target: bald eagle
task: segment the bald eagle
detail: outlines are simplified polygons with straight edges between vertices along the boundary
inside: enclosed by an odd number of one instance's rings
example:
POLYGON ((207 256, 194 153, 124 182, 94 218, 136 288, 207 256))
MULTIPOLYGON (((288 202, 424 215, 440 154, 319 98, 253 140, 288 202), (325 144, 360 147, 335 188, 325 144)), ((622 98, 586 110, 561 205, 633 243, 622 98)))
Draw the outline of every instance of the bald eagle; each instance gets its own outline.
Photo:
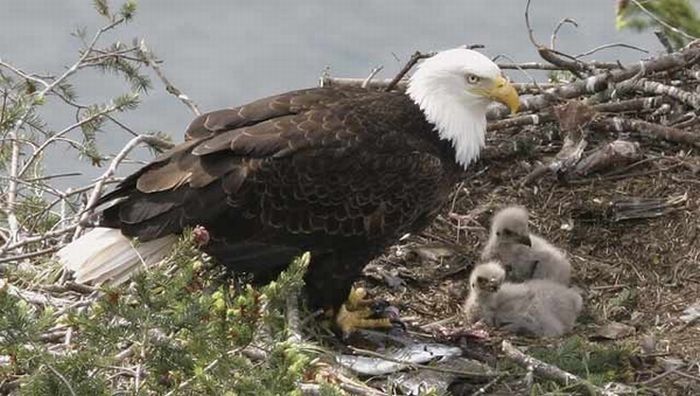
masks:
POLYGON ((124 282, 134 270, 162 259, 184 228, 201 225, 209 231, 210 241, 202 249, 233 271, 251 273, 259 283, 274 279, 298 254, 309 250, 313 257, 305 279, 310 307, 332 309, 336 314, 365 265, 404 234, 424 229, 441 209, 462 171, 477 158, 485 140, 486 108, 490 101, 501 101, 516 112, 520 99, 494 62, 482 54, 465 48, 443 51, 424 61, 410 79, 406 94, 344 87, 326 87, 298 90, 266 98, 238 107, 210 112, 193 119, 185 134, 185 140, 130 176, 99 201, 99 226, 58 252, 59 259, 80 283, 124 282))

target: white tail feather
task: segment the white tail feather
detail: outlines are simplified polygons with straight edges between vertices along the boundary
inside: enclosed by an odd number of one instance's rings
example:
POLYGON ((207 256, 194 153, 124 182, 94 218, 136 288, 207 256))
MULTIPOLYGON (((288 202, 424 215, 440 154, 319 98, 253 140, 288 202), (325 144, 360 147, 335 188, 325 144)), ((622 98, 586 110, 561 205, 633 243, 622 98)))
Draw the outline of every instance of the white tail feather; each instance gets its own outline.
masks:
POLYGON ((172 246, 177 240, 176 236, 172 235, 141 243, 135 243, 123 235, 119 229, 103 228, 95 228, 63 248, 57 253, 58 260, 66 269, 73 272, 75 281, 81 283, 99 284, 108 283, 116 286, 126 281, 138 270, 145 269, 161 261, 170 251, 172 246))

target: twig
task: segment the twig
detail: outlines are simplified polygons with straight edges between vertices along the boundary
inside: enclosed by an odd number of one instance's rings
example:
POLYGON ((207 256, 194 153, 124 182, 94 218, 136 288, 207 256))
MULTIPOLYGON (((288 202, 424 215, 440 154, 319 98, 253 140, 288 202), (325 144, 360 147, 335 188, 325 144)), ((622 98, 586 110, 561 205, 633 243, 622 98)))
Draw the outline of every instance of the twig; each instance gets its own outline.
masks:
POLYGON ((525 13, 525 21, 528 31, 528 35, 531 42, 536 48, 540 56, 545 60, 553 64, 564 68, 572 73, 579 78, 583 77, 580 72, 589 71, 590 67, 584 63, 573 57, 556 50, 553 48, 548 48, 545 46, 538 43, 534 36, 534 31, 531 25, 529 14, 531 0, 528 0, 526 4, 525 13), (562 59, 567 58, 571 60, 562 59))
POLYGON ((667 85, 654 81, 643 79, 631 80, 617 84, 617 88, 623 90, 632 90, 655 95, 664 95, 670 97, 690 106, 697 110, 700 109, 700 96, 692 92, 686 91, 677 87, 667 85))
POLYGON ((591 128, 617 132, 634 131, 654 138, 666 140, 671 142, 689 145, 695 147, 700 147, 700 134, 689 132, 675 128, 656 124, 641 120, 618 117, 612 117, 595 120, 591 123, 591 128))
POLYGON ((71 385, 64 376, 49 364, 45 363, 44 365, 51 371, 65 384, 72 396, 76 396, 76 394, 72 386, 71 385))
POLYGON ((687 39, 691 40, 697 40, 698 38, 691 35, 669 24, 661 19, 642 5, 638 0, 631 0, 635 5, 648 16, 652 19, 673 32, 682 36, 687 39))
POLYGON ((40 289, 48 292, 61 293, 68 291, 72 291, 83 294, 90 294, 98 290, 98 289, 90 286, 78 283, 72 281, 68 281, 61 285, 55 284, 43 285, 39 285, 40 289))
MULTIPOLYGON (((193 381, 197 378, 197 375, 195 375, 182 382, 178 387, 178 388, 171 391, 165 394, 165 396, 171 396, 180 391, 186 388, 193 381)), ((207 372, 213 368, 219 363, 219 358, 215 359, 210 363, 202 369, 201 373, 203 374, 207 372)))
POLYGON ((201 113, 196 103, 173 84, 170 81, 163 72, 161 68, 155 60, 153 55, 146 45, 144 40, 140 41, 138 51, 142 58, 147 64, 147 65, 153 69, 156 74, 163 83, 167 91, 178 98, 181 102, 187 106, 194 115, 199 116, 201 113))
POLYGON ((483 386, 473 393, 472 392, 472 396, 476 396, 485 394, 488 390, 499 382, 508 375, 506 374, 508 373, 503 372, 483 386))
MULTIPOLYGON (((388 394, 367 386, 360 386, 353 383, 342 381, 338 385, 343 391, 348 392, 352 395, 365 396, 388 396, 388 394)), ((303 395, 314 396, 321 395, 321 388, 319 384, 305 383, 298 384, 303 395)))
POLYGON ((541 47, 540 46, 536 40, 534 36, 534 31, 531 25, 529 15, 531 0, 527 0, 525 11, 525 21, 528 33, 528 36, 531 43, 537 48, 541 47))
POLYGON ((15 241, 19 233, 19 223, 16 214, 16 204, 18 188, 18 175, 20 148, 20 144, 17 133, 20 127, 15 127, 15 130, 9 132, 8 137, 11 141, 11 160, 9 172, 10 179, 7 196, 7 217, 10 235, 6 243, 11 243, 15 241))
POLYGON ((410 70, 419 60, 431 57, 435 54, 431 53, 424 54, 419 51, 416 51, 409 60, 399 72, 389 83, 384 90, 388 92, 394 89, 398 83, 410 70))
MULTIPOLYGON (((544 94, 521 99, 520 112, 539 110, 549 106, 554 100, 575 98, 583 95, 601 92, 609 88, 610 84, 621 82, 637 76, 643 71, 645 75, 677 68, 689 68, 700 61, 700 48, 692 47, 687 50, 663 56, 636 64, 627 66, 623 69, 611 70, 577 81, 546 90, 544 94)), ((505 106, 498 106, 490 109, 488 115, 490 119, 506 118, 510 112, 505 106)))
POLYGON ((508 341, 504 340, 501 345, 502 350, 508 358, 520 366, 524 368, 532 367, 534 374, 544 378, 556 381, 566 386, 574 384, 581 384, 585 386, 596 394, 608 396, 615 396, 615 393, 606 390, 596 386, 585 380, 575 375, 565 371, 555 366, 543 362, 525 354, 516 348, 508 341))
POLYGON ((577 28, 579 27, 578 23, 573 19, 568 17, 559 21, 555 28, 554 28, 550 38, 550 47, 551 49, 555 49, 555 44, 558 32, 562 28, 564 24, 570 24, 577 28))
POLYGON ((628 164, 637 160, 642 156, 639 150, 639 143, 622 140, 619 139, 598 147, 577 163, 575 167, 570 173, 577 177, 583 177, 593 172, 606 169, 617 168, 628 164))
POLYGON ((660 374, 642 382, 637 383, 643 386, 647 386, 651 385, 672 374, 678 370, 677 366, 676 368, 672 368, 668 370, 667 370, 660 374))
MULTIPOLYGON (((655 97, 647 97, 637 98, 608 103, 602 103, 591 107, 599 113, 618 113, 649 110, 654 109, 669 100, 662 96, 655 97)), ((530 125, 540 125, 553 120, 552 112, 540 112, 489 122, 486 130, 492 131, 530 125)))
POLYGON ((52 246, 48 248, 27 253, 14 256, 4 257, 0 258, 0 263, 10 262, 30 258, 41 256, 50 253, 54 252, 60 249, 61 246, 57 245, 56 246, 52 246))
POLYGON ((674 52, 674 49, 668 37, 664 32, 660 30, 658 30, 654 31, 654 33, 657 38, 662 45, 668 53, 670 53, 674 52))
POLYGON ((62 173, 58 174, 48 175, 32 178, 26 179, 25 181, 30 183, 35 182, 49 180, 59 178, 78 176, 80 176, 84 174, 81 172, 65 172, 67 173, 62 173))
POLYGON ((624 43, 608 43, 610 44, 605 44, 594 48, 590 50, 575 56, 575 58, 579 58, 591 55, 599 51, 606 49, 620 47, 632 49, 648 54, 649 51, 640 47, 624 43))
POLYGON ((515 63, 497 63, 498 67, 503 70, 512 69, 523 69, 540 70, 555 71, 566 70, 559 66, 554 65, 546 63, 533 62, 515 63))
MULTIPOLYGON (((331 77, 326 75, 321 77, 320 82, 320 86, 339 86, 362 87, 366 80, 362 78, 342 77, 331 77)), ((519 92, 522 93, 530 91, 534 91, 539 93, 541 89, 547 89, 554 88, 559 85, 551 83, 512 83, 513 87, 519 92)), ((363 88, 376 89, 384 89, 394 80, 384 79, 379 80, 373 79, 363 88)), ((397 90, 402 91, 407 88, 407 81, 400 81, 394 88, 397 90)))
POLYGON ((111 105, 94 114, 90 115, 52 135, 39 146, 25 162, 21 170, 18 175, 20 179, 28 170, 34 162, 49 145, 73 130, 91 122, 109 113, 119 110, 115 105, 111 105))
POLYGON ((12 65, 4 61, 0 57, 0 66, 4 67, 16 74, 22 78, 42 85, 42 86, 47 87, 49 84, 45 80, 36 77, 30 74, 26 73, 12 65))
POLYGON ((361 86, 363 88, 367 88, 369 84, 372 80, 383 68, 383 66, 378 66, 374 68, 373 68, 370 73, 363 82, 361 86))
MULTIPOLYGON (((105 181, 115 173, 118 166, 126 157, 129 153, 133 149, 143 142, 151 144, 170 145, 170 143, 166 142, 159 138, 151 135, 139 135, 129 141, 113 159, 108 168, 98 180, 93 189, 83 212, 80 217, 79 223, 87 219, 91 213, 94 206, 100 197, 105 181)), ((75 228, 74 237, 78 237, 83 227, 80 224, 75 228)))
POLYGON ((289 334, 287 340, 293 343, 297 344, 301 342, 302 338, 300 326, 299 307, 298 296, 296 293, 292 293, 286 297, 286 324, 287 330, 289 334))

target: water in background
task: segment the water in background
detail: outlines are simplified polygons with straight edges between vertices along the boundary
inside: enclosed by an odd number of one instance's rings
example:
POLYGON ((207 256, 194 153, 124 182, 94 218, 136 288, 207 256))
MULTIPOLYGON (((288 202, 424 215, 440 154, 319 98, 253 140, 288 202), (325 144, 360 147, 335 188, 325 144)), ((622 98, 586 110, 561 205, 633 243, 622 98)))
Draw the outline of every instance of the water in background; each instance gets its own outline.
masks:
MULTIPOLYGON (((431 2, 419 0, 348 1, 335 0, 292 1, 284 0, 246 1, 212 0, 194 2, 181 0, 141 0, 134 21, 111 36, 125 41, 142 36, 164 62, 163 69, 173 83, 195 100, 203 111, 232 106, 272 94, 315 85, 322 70, 328 65, 332 75, 364 77, 378 64, 386 67, 379 77, 391 78, 415 50, 434 50, 466 44, 484 44, 487 55, 506 54, 517 61, 538 61, 538 55, 528 39, 523 16, 525 0, 446 0, 431 2)), ((78 26, 87 26, 90 34, 103 23, 88 0, 5 0, 0 8, 0 57, 27 71, 58 73, 75 60, 80 43, 69 34, 78 26)), ((540 41, 548 44, 552 28, 564 17, 574 18, 580 28, 564 27, 559 35, 558 48, 568 53, 577 54, 605 43, 624 42, 659 52, 661 48, 652 33, 617 32, 614 27, 614 0, 535 0, 531 12, 532 24, 540 41)), ((119 117, 138 132, 158 130, 169 132, 178 143, 193 114, 154 80, 154 89, 137 111, 119 117)), ((78 170, 84 175, 60 181, 62 187, 81 185, 100 175, 103 170, 73 159, 61 149, 53 151, 47 161, 47 175, 78 170)), ((82 102, 105 101, 125 91, 126 85, 97 73, 87 73, 76 83, 82 102)), ((131 137, 111 125, 98 139, 107 152, 117 152, 131 137)), ((635 61, 645 54, 618 48, 599 53, 588 59, 635 61)), ((45 115, 51 126, 58 129, 74 121, 73 115, 48 106, 45 115)), ((527 80, 518 71, 508 71, 509 76, 516 81, 527 80)), ((146 151, 136 154, 141 159, 151 158, 146 151)), ((135 169, 132 165, 123 169, 121 173, 135 169)))

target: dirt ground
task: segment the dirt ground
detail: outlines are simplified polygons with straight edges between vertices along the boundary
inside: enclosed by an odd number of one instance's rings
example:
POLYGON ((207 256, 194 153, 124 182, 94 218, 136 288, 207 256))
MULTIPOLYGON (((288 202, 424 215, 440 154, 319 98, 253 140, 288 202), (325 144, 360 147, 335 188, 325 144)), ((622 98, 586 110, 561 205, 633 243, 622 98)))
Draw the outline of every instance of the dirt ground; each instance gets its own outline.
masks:
MULTIPOLYGON (((585 309, 573 333, 592 341, 603 326, 612 322, 623 323, 634 334, 612 336, 613 340, 593 341, 612 346, 621 343, 630 346, 650 363, 637 366, 629 381, 639 383, 653 378, 664 371, 663 363, 680 359, 683 363, 683 376, 669 375, 659 381, 665 381, 663 394, 692 394, 700 391, 697 375, 700 361, 700 328, 697 323, 687 323, 679 319, 684 309, 700 300, 700 157, 678 147, 655 143, 643 145, 643 159, 632 164, 579 180, 563 181, 550 174, 531 186, 521 187, 521 181, 532 169, 537 159, 544 160, 558 151, 556 140, 549 141, 527 131, 515 135, 501 134, 491 136, 486 156, 470 169, 464 182, 456 191, 453 201, 428 230, 418 235, 410 236, 386 255, 367 266, 362 282, 374 296, 381 296, 397 304, 414 332, 430 334, 459 330, 460 322, 444 323, 445 319, 457 314, 468 292, 467 278, 486 240, 491 216, 500 207, 511 204, 524 205, 530 212, 531 229, 567 251, 573 266, 573 284, 583 290, 585 309), (670 199, 677 201, 661 211, 657 217, 615 221, 623 214, 619 208, 634 201, 656 203, 670 199)), ((493 346, 491 352, 497 356, 501 338, 510 336, 496 333, 489 339, 478 342, 493 346)), ((550 344, 559 341, 518 339, 519 345, 550 344)))

